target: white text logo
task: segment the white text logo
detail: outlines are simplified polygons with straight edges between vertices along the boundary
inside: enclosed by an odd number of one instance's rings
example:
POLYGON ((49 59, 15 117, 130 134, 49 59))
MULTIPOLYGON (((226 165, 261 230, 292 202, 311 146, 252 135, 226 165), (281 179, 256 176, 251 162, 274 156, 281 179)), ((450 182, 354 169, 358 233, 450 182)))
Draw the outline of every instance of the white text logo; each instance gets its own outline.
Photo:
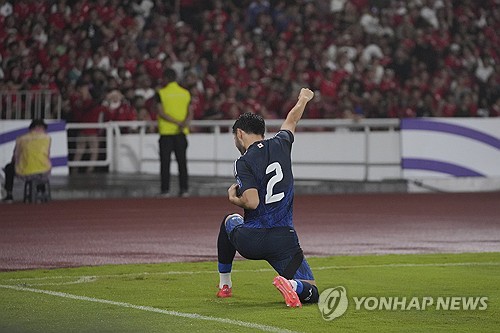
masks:
POLYGON ((463 297, 456 296, 452 297, 413 297, 409 298, 405 297, 353 297, 356 311, 362 309, 370 311, 379 310, 407 311, 414 310, 424 310, 428 309, 452 311, 463 310, 486 310, 487 308, 488 297, 463 297))
MULTIPOLYGON (((367 296, 359 297, 354 296, 350 299, 354 304, 355 311, 421 311, 429 310, 440 311, 482 311, 487 310, 489 298, 485 296, 461 296, 433 297, 429 296, 419 297, 382 297, 367 296)), ((324 320, 330 321, 343 315, 347 310, 349 302, 346 289, 342 286, 338 286, 333 288, 329 288, 323 291, 320 295, 318 305, 321 314, 324 320)))

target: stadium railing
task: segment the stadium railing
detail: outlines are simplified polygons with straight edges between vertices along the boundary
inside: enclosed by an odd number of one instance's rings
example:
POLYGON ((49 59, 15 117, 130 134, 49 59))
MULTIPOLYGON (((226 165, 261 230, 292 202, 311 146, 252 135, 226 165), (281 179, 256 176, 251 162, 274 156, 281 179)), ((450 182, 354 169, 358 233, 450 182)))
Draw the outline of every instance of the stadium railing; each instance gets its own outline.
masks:
POLYGON ((24 90, 16 91, 0 90, 0 114, 2 119, 9 119, 14 120, 40 118, 41 119, 61 119, 62 99, 60 93, 54 90, 24 90))
MULTIPOLYGON (((152 159, 150 155, 144 153, 144 144, 146 135, 158 135, 147 131, 156 126, 156 122, 138 121, 122 121, 118 122, 90 123, 66 123, 68 135, 68 151, 69 159, 68 164, 69 168, 86 167, 107 167, 111 171, 115 171, 117 167, 118 156, 122 141, 127 134, 122 131, 127 129, 137 136, 139 149, 137 153, 138 173, 143 170, 142 165, 147 162, 158 161, 159 158, 152 159), (76 147, 76 143, 83 138, 78 135, 78 131, 84 129, 100 129, 98 151, 99 159, 95 161, 86 160, 76 161, 72 160, 76 147)), ((377 166, 395 166, 399 163, 383 163, 370 161, 369 143, 372 132, 388 131, 390 132, 399 131, 400 123, 398 119, 362 119, 358 120, 344 119, 302 119, 296 131, 307 132, 330 131, 349 131, 362 133, 365 141, 364 161, 349 161, 327 162, 325 163, 333 165, 364 167, 365 172, 364 179, 368 180, 370 167, 377 166)), ((203 159, 203 157, 197 157, 196 162, 205 162, 214 164, 217 171, 217 164, 232 162, 222 157, 219 153, 222 148, 217 146, 217 137, 222 134, 230 132, 234 120, 196 120, 191 123, 192 133, 211 133, 214 137, 215 147, 212 147, 216 159, 203 159)), ((268 133, 275 132, 282 125, 282 120, 267 120, 266 124, 268 133)), ((321 162, 311 161, 311 163, 323 163, 321 162)))

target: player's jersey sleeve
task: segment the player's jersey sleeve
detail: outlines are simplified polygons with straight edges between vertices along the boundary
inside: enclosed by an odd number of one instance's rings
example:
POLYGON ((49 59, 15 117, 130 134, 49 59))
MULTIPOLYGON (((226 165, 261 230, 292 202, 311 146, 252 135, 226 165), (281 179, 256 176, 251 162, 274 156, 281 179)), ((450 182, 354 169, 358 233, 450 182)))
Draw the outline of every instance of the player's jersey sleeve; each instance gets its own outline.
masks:
POLYGON ((244 191, 251 188, 257 188, 258 186, 257 180, 252 171, 252 169, 247 160, 241 157, 235 161, 234 166, 234 174, 237 185, 238 183, 237 196, 241 196, 244 191))
POLYGON ((291 152, 291 148, 293 141, 294 143, 294 136, 292 132, 288 130, 280 130, 275 136, 275 138, 279 138, 282 142, 282 143, 286 143, 288 144, 288 148, 291 152))

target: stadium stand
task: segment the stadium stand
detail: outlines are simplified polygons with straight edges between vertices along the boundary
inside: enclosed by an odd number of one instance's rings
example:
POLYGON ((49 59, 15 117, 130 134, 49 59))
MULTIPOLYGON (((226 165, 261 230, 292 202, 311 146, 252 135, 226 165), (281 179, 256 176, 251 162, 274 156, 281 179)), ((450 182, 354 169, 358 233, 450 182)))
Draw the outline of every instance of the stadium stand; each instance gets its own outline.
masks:
MULTIPOLYGON (((300 87, 309 86, 319 94, 306 115, 310 118, 371 118, 436 116, 443 117, 500 117, 500 65, 499 52, 500 8, 498 0, 415 0, 403 1, 387 0, 247 1, 243 0, 223 1, 180 0, 174 1, 146 0, 0 0, 0 89, 2 101, 1 118, 6 119, 8 110, 7 100, 21 99, 24 104, 30 95, 18 95, 25 91, 55 91, 52 103, 60 103, 61 117, 70 122, 87 120, 82 111, 95 112, 110 91, 119 90, 137 114, 136 119, 156 119, 150 93, 162 84, 162 69, 173 67, 192 94, 195 119, 232 119, 244 110, 250 109, 269 118, 279 118, 289 109, 300 87), (81 86, 87 86, 91 98, 82 106, 81 86)), ((92 121, 113 120, 109 113, 102 112, 109 117, 97 117, 92 121)))

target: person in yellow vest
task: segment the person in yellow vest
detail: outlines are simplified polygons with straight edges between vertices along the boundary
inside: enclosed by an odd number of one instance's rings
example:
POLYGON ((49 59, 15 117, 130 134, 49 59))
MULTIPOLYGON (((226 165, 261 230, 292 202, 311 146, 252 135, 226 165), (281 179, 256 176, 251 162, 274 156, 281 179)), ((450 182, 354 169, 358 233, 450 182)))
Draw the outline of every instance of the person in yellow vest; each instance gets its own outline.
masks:
MULTIPOLYGON (((47 126, 43 120, 39 119, 35 119, 30 124, 28 133, 17 137, 12 161, 6 165, 4 169, 5 175, 5 182, 4 186, 6 193, 6 197, 2 200, 5 202, 13 202, 13 197, 12 193, 14 179, 15 175, 19 178, 24 179, 35 177, 46 177, 50 174, 52 166, 50 159, 50 153, 51 137, 46 133, 47 126)), ((37 191, 44 191, 45 189, 41 188, 37 191)))
POLYGON ((170 171, 171 155, 173 151, 178 165, 179 179, 179 196, 183 197, 188 196, 188 191, 187 150, 188 145, 187 136, 189 133, 189 124, 192 119, 192 113, 190 108, 191 96, 188 90, 180 86, 177 81, 176 73, 172 68, 167 68, 164 73, 164 78, 167 84, 157 92, 157 109, 158 129, 160 136, 159 142, 160 160, 161 196, 170 196, 170 171))

